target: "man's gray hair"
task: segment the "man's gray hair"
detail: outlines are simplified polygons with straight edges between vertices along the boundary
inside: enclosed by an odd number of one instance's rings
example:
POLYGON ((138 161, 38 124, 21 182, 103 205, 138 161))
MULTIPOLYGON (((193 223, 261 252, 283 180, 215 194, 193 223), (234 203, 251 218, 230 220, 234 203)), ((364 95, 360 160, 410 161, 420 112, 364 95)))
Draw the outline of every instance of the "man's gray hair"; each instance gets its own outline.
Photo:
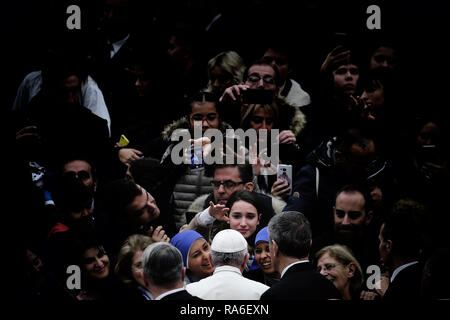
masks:
POLYGON ((243 262, 244 262, 245 256, 248 252, 247 248, 244 249, 244 250, 232 253, 228 253, 218 252, 211 250, 210 251, 211 259, 215 267, 219 266, 228 265, 233 266, 238 268, 242 266, 243 262))
POLYGON ((305 215, 299 212, 293 211, 285 211, 287 212, 282 212, 273 216, 269 222, 268 229, 270 244, 272 244, 272 239, 276 242, 281 253, 286 256, 301 259, 309 256, 310 247, 310 243, 312 236, 310 224, 305 215))
POLYGON ((183 260, 181 252, 171 244, 163 242, 157 242, 148 246, 144 251, 142 255, 142 262, 144 274, 147 279, 151 284, 164 288, 170 288, 182 279, 183 260))

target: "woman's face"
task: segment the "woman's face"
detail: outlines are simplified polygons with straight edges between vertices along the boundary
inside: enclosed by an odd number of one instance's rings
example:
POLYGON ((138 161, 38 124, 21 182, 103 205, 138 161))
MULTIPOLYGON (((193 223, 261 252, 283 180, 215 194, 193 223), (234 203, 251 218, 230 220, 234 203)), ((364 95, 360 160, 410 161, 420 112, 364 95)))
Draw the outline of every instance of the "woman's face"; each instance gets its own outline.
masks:
POLYGON ((255 259, 258 265, 263 272, 267 274, 272 274, 276 271, 275 270, 272 264, 270 252, 269 247, 269 243, 267 242, 261 241, 256 245, 255 250, 255 259))
POLYGON ((109 258, 103 248, 102 246, 98 248, 91 248, 85 251, 83 258, 83 265, 88 277, 92 279, 102 279, 106 278, 109 274, 109 270, 110 264, 109 258))
POLYGON ((251 204, 247 202, 241 200, 234 203, 229 213, 229 220, 230 228, 239 232, 247 239, 249 237, 255 232, 258 225, 260 221, 260 214, 258 214, 257 209, 251 204))
POLYGON ((144 277, 142 263, 142 255, 143 251, 139 250, 134 255, 132 259, 131 271, 133 278, 140 286, 145 287, 144 277))
POLYGON ((214 270, 214 266, 209 262, 208 255, 210 250, 210 246, 208 242, 204 239, 200 238, 195 241, 191 246, 189 251, 188 262, 188 268, 197 278, 202 279, 206 277, 211 275, 214 270))
POLYGON ((216 94, 221 95, 226 89, 227 88, 233 84, 233 79, 232 75, 224 70, 219 66, 216 66, 211 70, 210 75, 210 80, 212 88, 212 92, 216 94))
POLYGON ((274 120, 273 116, 262 108, 258 108, 250 117, 250 127, 258 132, 261 129, 267 129, 268 133, 273 127, 274 120))
POLYGON ((340 263, 335 259, 331 257, 328 253, 324 253, 319 259, 317 265, 317 270, 328 279, 333 282, 336 287, 341 293, 345 292, 349 293, 349 289, 350 281, 354 274, 350 267, 344 265, 340 263))

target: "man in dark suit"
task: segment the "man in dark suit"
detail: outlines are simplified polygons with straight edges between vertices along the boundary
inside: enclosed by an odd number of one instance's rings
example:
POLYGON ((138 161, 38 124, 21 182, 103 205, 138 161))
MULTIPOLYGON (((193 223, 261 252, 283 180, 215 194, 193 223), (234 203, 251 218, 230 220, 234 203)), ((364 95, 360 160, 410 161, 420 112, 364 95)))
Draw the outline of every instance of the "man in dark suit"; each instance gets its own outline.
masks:
POLYGON ((186 268, 183 265, 183 260, 182 255, 178 249, 169 243, 163 242, 157 242, 148 246, 143 252, 142 259, 146 289, 150 292, 154 300, 200 300, 200 298, 192 296, 184 288, 184 280, 186 268))
POLYGON ((390 301, 408 299, 420 299, 422 268, 419 258, 421 245, 420 241, 421 237, 418 226, 414 219, 420 207, 418 203, 410 200, 401 200, 395 204, 391 214, 382 226, 380 230, 379 238, 380 242, 379 248, 381 260, 384 265, 391 273, 390 283, 383 297, 383 300, 390 301))
POLYGON ((341 299, 341 295, 331 281, 314 271, 308 259, 309 252, 311 244, 311 230, 309 222, 305 216, 301 213, 293 211, 287 211, 276 215, 271 219, 268 226, 270 245, 270 251, 274 268, 281 274, 281 278, 279 282, 275 284, 261 296, 261 300, 320 300, 341 299))

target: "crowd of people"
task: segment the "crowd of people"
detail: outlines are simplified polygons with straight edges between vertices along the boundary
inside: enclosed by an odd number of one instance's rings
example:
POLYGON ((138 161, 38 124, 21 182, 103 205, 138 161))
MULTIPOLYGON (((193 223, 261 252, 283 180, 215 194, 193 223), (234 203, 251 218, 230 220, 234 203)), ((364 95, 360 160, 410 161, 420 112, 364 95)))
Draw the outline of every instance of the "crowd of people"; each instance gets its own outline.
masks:
MULTIPOLYGON (((205 9, 202 18, 188 10, 185 16, 165 17, 163 34, 149 27, 149 31, 133 29, 133 1, 107 1, 95 30, 86 34, 72 31, 49 41, 39 70, 30 70, 18 87, 8 122, 12 138, 8 170, 12 176, 9 219, 20 234, 11 247, 14 297, 68 300, 359 300, 450 299, 450 287, 444 271, 450 259, 446 197, 450 193, 445 119, 426 105, 412 107, 413 95, 403 49, 389 33, 336 34, 324 39, 327 52, 301 68, 307 53, 299 53, 291 31, 283 33, 277 28, 283 19, 267 23, 264 36, 240 15, 230 15, 230 8, 219 1, 205 9), (211 154, 211 139, 189 140, 193 154, 180 155, 189 161, 175 164, 172 155, 179 150, 180 135, 194 136, 194 131, 205 133, 212 128, 221 133, 225 142, 240 140, 227 129, 251 130, 259 140, 266 135, 272 143, 266 147, 279 150, 279 163, 292 166, 292 183, 277 178, 276 164, 263 161, 259 145, 247 140, 228 158, 230 145, 223 143, 223 159, 220 163, 206 164, 191 156, 211 154), (80 286, 68 286, 70 266, 80 267, 80 286), (251 163, 249 155, 255 151, 258 159, 251 163)), ((252 15, 257 25, 265 23, 252 15)))

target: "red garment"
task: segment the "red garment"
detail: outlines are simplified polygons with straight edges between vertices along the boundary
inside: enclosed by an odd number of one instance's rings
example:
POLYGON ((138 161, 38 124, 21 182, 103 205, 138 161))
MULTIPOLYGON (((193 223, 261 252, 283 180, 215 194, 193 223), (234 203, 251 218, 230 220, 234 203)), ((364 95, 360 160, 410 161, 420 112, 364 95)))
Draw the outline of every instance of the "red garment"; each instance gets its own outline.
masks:
POLYGON ((57 222, 52 228, 48 235, 48 237, 50 237, 56 233, 61 232, 65 232, 69 230, 69 227, 59 222, 57 222))

